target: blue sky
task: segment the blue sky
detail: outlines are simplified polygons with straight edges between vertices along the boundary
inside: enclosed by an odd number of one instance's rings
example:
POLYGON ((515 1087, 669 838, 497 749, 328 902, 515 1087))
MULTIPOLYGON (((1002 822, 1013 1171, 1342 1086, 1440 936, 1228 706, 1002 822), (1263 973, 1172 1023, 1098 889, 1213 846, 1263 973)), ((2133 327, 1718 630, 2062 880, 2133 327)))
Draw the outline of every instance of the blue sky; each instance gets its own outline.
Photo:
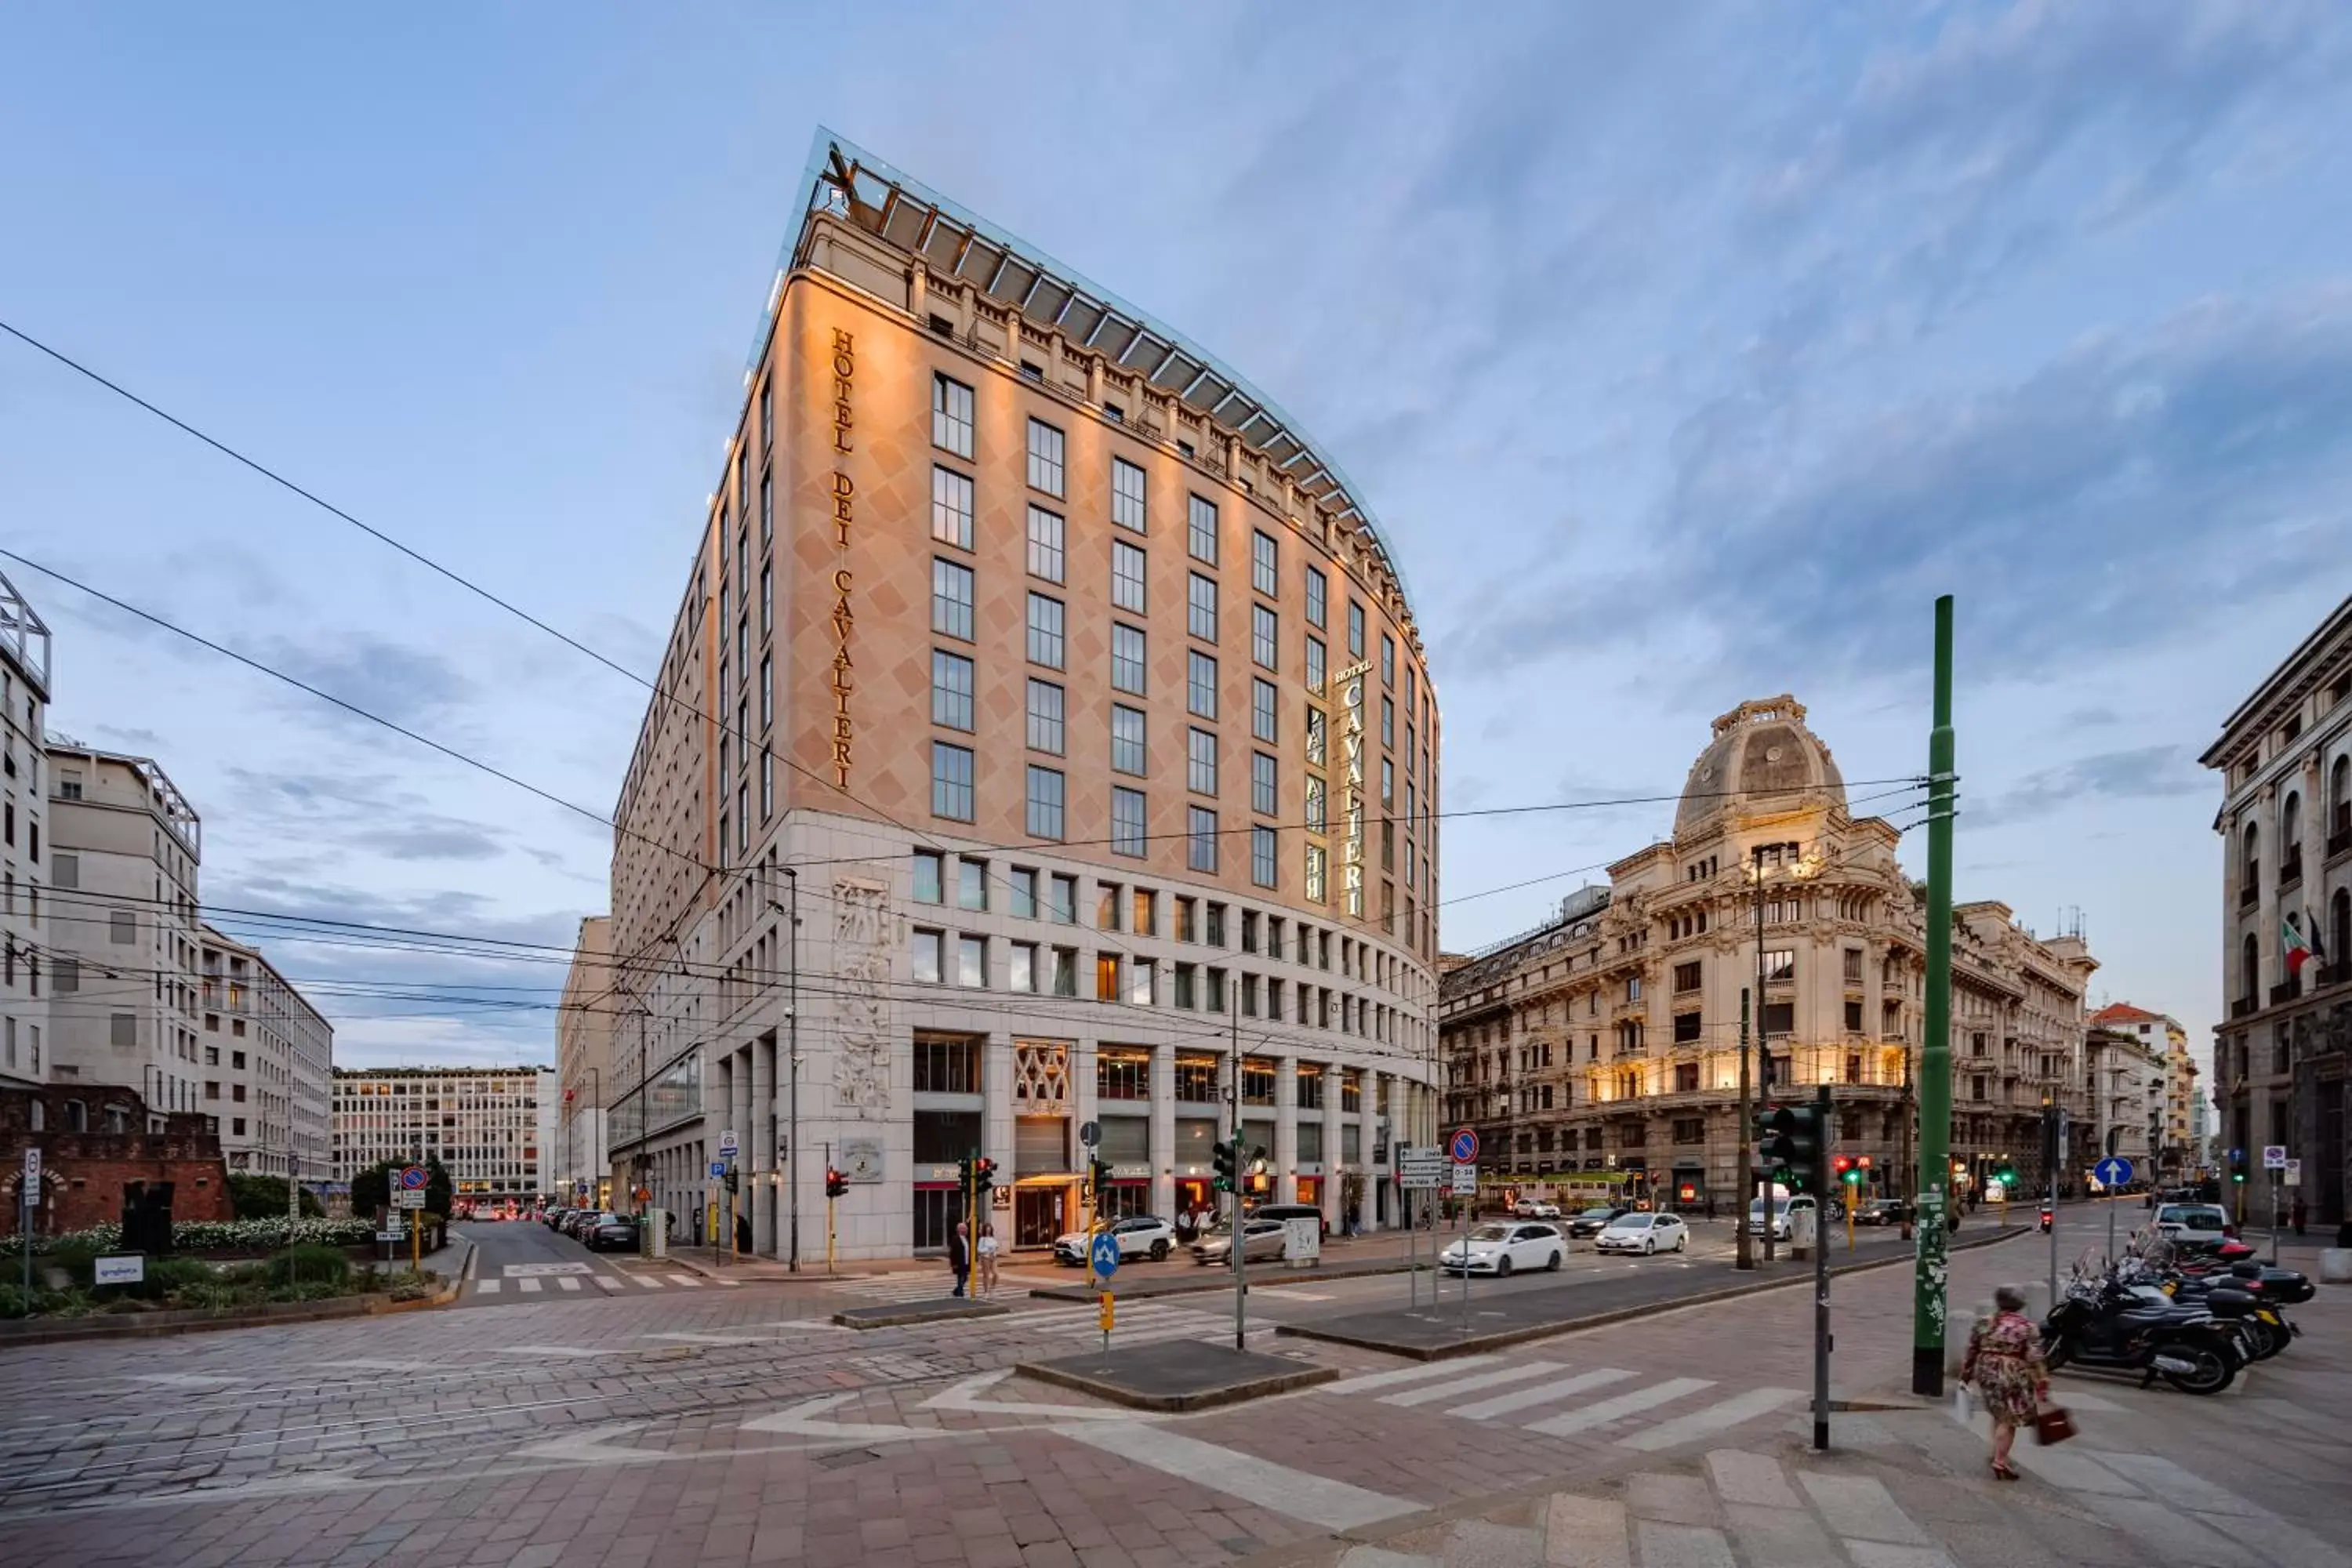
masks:
MULTIPOLYGON (((994 7, 13 8, 0 24, 0 314, 641 670, 673 609, 813 128, 821 122, 1098 279, 1235 363, 1319 436, 1364 489, 1411 575, 1444 706, 1450 807, 1674 794, 1715 715, 1743 698, 1794 690, 1853 780, 1922 771, 1931 599, 1959 595, 1959 897, 2004 899, 2037 931, 2079 917, 2104 964, 2098 992, 2180 1016, 2201 1046, 2219 1006, 2217 788, 2193 762, 2230 708, 2352 586, 2352 188, 2342 178, 2351 16, 2326 4, 2236 4, 1480 8, 1475 26, 1389 6, 994 7)), ((14 343, 0 340, 0 540, 602 812, 612 806, 643 692, 14 343)), ((603 900, 609 832, 9 569, 57 630, 56 729, 159 758, 205 816, 207 901, 562 943, 603 900)), ((1609 861, 1668 829, 1666 803, 1457 822, 1445 836, 1446 943, 1469 948, 1534 923, 1579 877, 1476 899, 1480 890, 1609 861)), ((550 1058, 551 1021, 385 999, 335 1003, 344 1061, 550 1058)), ((283 943, 280 965, 300 978, 549 986, 552 967, 283 943)))

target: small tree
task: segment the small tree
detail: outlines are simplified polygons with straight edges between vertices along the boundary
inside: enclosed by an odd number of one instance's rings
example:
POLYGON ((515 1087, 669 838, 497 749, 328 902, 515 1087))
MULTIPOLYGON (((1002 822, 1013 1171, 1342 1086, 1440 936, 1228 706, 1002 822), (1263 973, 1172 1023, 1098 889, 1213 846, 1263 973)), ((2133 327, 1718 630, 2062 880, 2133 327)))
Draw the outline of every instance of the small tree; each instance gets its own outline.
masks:
MULTIPOLYGON (((390 1206, 390 1190, 398 1172, 412 1161, 391 1159, 355 1174, 352 1183, 352 1204, 354 1215, 372 1216, 378 1208, 390 1206)), ((436 1157, 429 1157, 424 1162, 427 1173, 425 1211, 446 1216, 452 1213, 453 1184, 447 1170, 436 1157)))
MULTIPOLYGON (((261 1220, 283 1218, 287 1212, 286 1180, 279 1176, 231 1172, 228 1181, 236 1220, 261 1220)), ((302 1217, 323 1217, 324 1211, 315 1195, 305 1188, 298 1191, 302 1217)))

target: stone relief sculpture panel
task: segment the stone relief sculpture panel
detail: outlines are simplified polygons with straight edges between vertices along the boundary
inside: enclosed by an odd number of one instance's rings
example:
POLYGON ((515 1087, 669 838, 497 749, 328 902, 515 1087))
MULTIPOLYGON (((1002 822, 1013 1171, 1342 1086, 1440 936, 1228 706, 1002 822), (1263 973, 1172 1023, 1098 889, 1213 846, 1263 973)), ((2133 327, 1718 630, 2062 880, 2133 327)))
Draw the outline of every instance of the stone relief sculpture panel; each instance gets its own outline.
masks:
POLYGON ((894 1029, 890 993, 894 918, 887 882, 842 875, 835 880, 835 931, 836 1047, 835 1089, 841 1110, 860 1115, 888 1116, 891 1107, 889 1060, 894 1029))

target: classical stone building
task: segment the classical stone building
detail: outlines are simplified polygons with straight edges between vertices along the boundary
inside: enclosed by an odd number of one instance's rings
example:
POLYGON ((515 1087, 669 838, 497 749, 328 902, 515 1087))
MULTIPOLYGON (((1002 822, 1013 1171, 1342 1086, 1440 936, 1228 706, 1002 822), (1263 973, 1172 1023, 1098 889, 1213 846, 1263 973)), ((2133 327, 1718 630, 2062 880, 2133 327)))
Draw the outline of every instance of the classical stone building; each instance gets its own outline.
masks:
POLYGON ((618 808, 611 882, 612 1183, 698 1221, 709 1212, 720 1139, 737 1133, 740 1205, 760 1254, 823 1254, 824 1165, 843 1168, 839 1251, 858 1259, 942 1248, 959 1215, 958 1160, 977 1149, 1003 1172, 997 1230, 1012 1246, 1042 1246, 1082 1219, 1083 1127, 1096 1125, 1116 1208, 1167 1213, 1210 1198, 1211 1144, 1235 1112, 1274 1166, 1268 1194, 1379 1222, 1396 1212, 1387 1144, 1434 1134, 1438 713, 1401 566, 1333 456, 1238 373, 1153 318, 838 138, 819 134, 618 808))
POLYGON ((2222 973, 2230 1016, 2217 1030, 2214 1089, 2224 1163, 2232 1151, 2259 1168, 2261 1149, 2277 1144, 2303 1162, 2303 1191, 2314 1216, 2332 1225, 2344 1217, 2351 1152, 2344 1130, 2352 1074, 2352 598, 2347 598, 2256 689, 2224 722, 2222 734, 2200 760, 2223 778, 2225 796, 2214 825, 2223 840, 2222 973))
POLYGON ((2187 1047, 2187 1031, 2178 1020, 2121 1001, 2095 1011, 2086 1021, 2092 1027, 2135 1039, 2158 1081, 2153 1092, 2161 1103, 2153 1116, 2153 1130, 2147 1147, 2153 1168, 2137 1174, 2147 1180, 2179 1181, 2194 1174, 2202 1162, 2194 1125, 2200 1072, 2187 1047))
MULTIPOLYGON (((1791 696, 1743 703, 1721 717, 1690 772, 1671 835, 1612 865, 1609 886, 1570 897, 1558 919, 1445 969, 1441 1006, 1449 1119, 1479 1129, 1487 1169, 1498 1181, 1611 1185, 1688 1207, 1736 1200, 1742 995, 1754 1010, 1761 1099, 1811 1098, 1817 1085, 1832 1085, 1843 1152, 1869 1157, 1872 1191, 1895 1191, 1906 1152, 1922 1020, 1926 949, 1922 902, 1895 859, 1899 831, 1883 817, 1852 816, 1840 770, 1791 696)), ((2079 934, 2041 939, 2018 925, 2004 904, 1959 905, 1954 915, 1952 1150, 1958 1192, 1980 1191, 1990 1170, 2007 1162, 2035 1184, 2043 1177, 2040 1129, 2045 1100, 2066 1105, 2078 1120, 2062 1181, 2074 1184, 2096 1145, 2087 1134, 2082 993, 2095 964, 2079 934)))

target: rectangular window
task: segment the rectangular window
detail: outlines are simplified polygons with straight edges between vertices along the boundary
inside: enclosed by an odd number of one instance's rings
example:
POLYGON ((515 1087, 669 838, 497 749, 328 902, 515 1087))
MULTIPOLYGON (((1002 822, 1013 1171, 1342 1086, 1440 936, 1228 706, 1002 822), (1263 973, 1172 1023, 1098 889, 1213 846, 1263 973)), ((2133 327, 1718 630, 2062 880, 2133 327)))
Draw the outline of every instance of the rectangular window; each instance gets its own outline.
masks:
POLYGON ((1216 718, 1217 700, 1217 666, 1213 658, 1195 650, 1188 651, 1188 710, 1195 716, 1213 721, 1216 718))
POLYGON ((1055 948, 1052 953, 1053 967, 1052 994, 1057 996, 1073 997, 1076 996, 1077 951, 1072 948, 1055 948))
POLYGON ((941 374, 934 374, 933 438, 935 446, 969 460, 973 455, 973 394, 971 388, 941 374))
POLYGON ((945 932, 917 928, 913 931, 911 946, 913 978, 918 983, 939 984, 942 977, 942 956, 945 932))
POLYGON ((1383 747, 1392 747, 1394 736, 1394 705, 1390 698, 1383 696, 1381 700, 1381 741, 1383 747))
POLYGON ((1319 693, 1324 690, 1326 683, 1327 652, 1325 645, 1319 638, 1310 637, 1306 639, 1305 682, 1309 691, 1319 693))
POLYGON ((1176 940, 1186 942, 1198 942, 1198 905, 1194 899, 1180 896, 1175 900, 1176 920, 1176 940))
POLYGON ((1676 994, 1698 991, 1702 984, 1702 962, 1689 961, 1675 964, 1673 973, 1674 989, 1676 994))
POLYGON ((1271 743, 1278 742, 1278 694, 1275 684, 1261 679, 1254 679, 1252 697, 1252 733, 1255 738, 1271 743))
POLYGON ((1324 779, 1318 775, 1308 773, 1306 780, 1305 797, 1306 801, 1305 824, 1308 830, 1318 833, 1327 831, 1327 787, 1324 779))
POLYGON ((1112 543, 1112 598, 1116 607, 1141 614, 1147 612, 1147 552, 1140 548, 1115 540, 1112 543))
POLYGON ((969 642, 973 640, 973 574, 970 568, 944 559, 934 558, 933 566, 931 630, 969 642))
POLYGON ((973 730, 973 694, 974 665, 970 658, 934 649, 932 663, 931 721, 937 724, 968 731, 973 730))
POLYGON ((763 745, 761 755, 760 779, 761 820, 763 824, 772 816, 774 806, 774 752, 763 745))
POLYGON ((1064 494, 1064 435, 1062 431, 1033 417, 1028 423, 1027 477, 1029 487, 1058 498, 1064 494))
POLYGON ((1157 913, 1157 894, 1152 890, 1139 888, 1133 890, 1131 930, 1139 935, 1154 936, 1158 934, 1157 913))
POLYGON ((1364 657, 1366 643, 1366 619, 1361 604, 1351 600, 1348 607, 1348 645, 1351 657, 1360 659, 1364 657))
MULTIPOLYGON (((1213 873, 1218 869, 1218 832, 1216 812, 1197 806, 1188 807, 1188 868, 1196 871, 1213 873)), ((1222 906, 1211 905, 1211 930, 1219 932, 1222 922, 1222 906)), ((1221 942, 1221 935, 1212 939, 1221 942)))
POLYGON ((1114 689, 1139 696, 1145 693, 1146 643, 1144 631, 1139 628, 1114 623, 1111 643, 1111 684, 1114 689))
POLYGON ((1027 681, 1027 743, 1030 748, 1059 756, 1065 753, 1065 689, 1060 685, 1034 679, 1027 681))
POLYGON ((1064 816, 1065 779, 1060 771, 1032 765, 1026 769, 1026 831, 1032 837, 1060 841, 1065 836, 1064 816))
POLYGON ((1188 531, 1188 552, 1193 558, 1212 565, 1217 564, 1218 533, 1218 516, 1216 505, 1194 494, 1189 498, 1188 531))
POLYGON ((967 550, 973 548, 973 484, 971 479, 948 468, 934 466, 931 531, 933 539, 967 550))
POLYGON ((1327 885, 1328 870, 1327 853, 1324 847, 1310 843, 1305 846, 1305 884, 1307 898, 1318 902, 1324 901, 1328 896, 1327 885))
POLYGON ((1252 853, 1252 880, 1256 886, 1274 889, 1277 882, 1277 837, 1275 828, 1255 826, 1251 831, 1252 853))
POLYGON ((1794 981, 1795 955, 1793 950, 1775 950, 1765 952, 1762 965, 1766 982, 1794 981))
POLYGON ((1197 1007, 1197 993, 1196 988, 1197 972, 1194 964, 1179 963, 1172 966, 1173 990, 1172 1005, 1177 1008, 1190 1010, 1197 1007))
POLYGON ((1278 795, 1276 758, 1261 752, 1252 752, 1252 810, 1261 815, 1276 816, 1278 795))
POLYGON ((1057 584, 1065 582, 1064 520, 1060 515, 1032 505, 1027 511, 1027 569, 1030 574, 1057 584))
POLYGON ((1147 772, 1147 716, 1140 710, 1114 704, 1111 714, 1111 766, 1115 772, 1140 776, 1147 772))
POLYGON ((1010 913, 1020 918, 1035 918, 1037 914, 1037 873, 1034 868, 1015 867, 1010 870, 1008 880, 1010 898, 1010 913))
POLYGON ((1033 592, 1027 595, 1027 657, 1031 662, 1056 669, 1064 668, 1064 605, 1061 601, 1033 592))
POLYGON ((1191 636, 1213 643, 1217 640, 1217 584, 1213 580, 1196 573, 1190 574, 1188 584, 1188 630, 1191 636))
POLYGON ((1127 1000, 1129 1005, 1151 1006, 1157 1005, 1157 966, 1151 959, 1137 959, 1130 966, 1127 1000))
POLYGON ((1395 684, 1395 664, 1396 646, 1392 637, 1385 633, 1381 636, 1381 657, 1382 686, 1392 690, 1395 684))
POLYGON ((1123 909, 1121 885, 1115 883, 1099 883, 1097 887, 1097 929, 1116 932, 1122 929, 1123 909))
POLYGON ((957 984, 969 988, 984 988, 987 984, 986 938, 974 935, 960 935, 957 939, 957 984))
POLYGON ((1034 943, 1014 942, 1008 944, 1008 989, 1018 993, 1034 994, 1038 991, 1037 949, 1034 943))
POLYGON ((1112 791, 1112 851, 1116 854, 1140 858, 1146 854, 1146 799, 1142 791, 1115 785, 1112 791))
POLYGON ((961 857, 958 861, 958 907, 966 911, 985 912, 988 908, 987 887, 987 861, 961 857))
POLYGON ((1139 533, 1147 532, 1146 476, 1143 468, 1122 458, 1113 458, 1111 465, 1112 521, 1139 533))
POLYGON ((973 784, 973 753, 971 749, 935 741, 932 747, 932 811, 936 816, 969 822, 974 817, 973 784))
POLYGON ((773 576, 772 566, 763 566, 761 575, 760 613, 761 634, 764 637, 770 636, 773 628, 773 576))
POLYGON ((1076 913, 1076 879, 1073 876, 1063 874, 1052 874, 1049 884, 1049 918, 1059 923, 1075 924, 1076 913))
POLYGON ((1262 605, 1252 605, 1252 661, 1271 673, 1278 668, 1278 618, 1276 611, 1262 605))
POLYGON ((918 902, 938 904, 943 902, 943 856, 937 851, 915 851, 913 858, 913 899, 918 902))
POLYGON ((1206 942, 1208 945, 1223 948, 1226 942, 1227 906, 1221 902, 1211 901, 1206 907, 1206 942))
POLYGON ((1188 788, 1194 793, 1213 796, 1218 793, 1216 737, 1213 732, 1194 728, 1188 731, 1188 788))
POLYGON ((1394 805, 1394 775, 1393 763, 1384 756, 1380 763, 1380 798, 1384 807, 1394 805))
POLYGON ((1326 717, 1321 710, 1310 706, 1306 709, 1307 727, 1306 743, 1307 760, 1311 765, 1323 766, 1327 759, 1327 729, 1326 717))
POLYGON ((1116 1002, 1119 1000, 1119 975, 1120 959, 1118 953, 1108 952, 1097 952, 1095 1000, 1106 1002, 1116 1002))
POLYGON ((1253 535, 1253 588, 1259 594, 1271 597, 1278 595, 1278 547, 1276 539, 1261 531, 1255 531, 1253 535))
POLYGON ((1326 626, 1328 611, 1328 583, 1324 573, 1319 569, 1309 567, 1306 574, 1306 616, 1308 623, 1318 629, 1326 626))

